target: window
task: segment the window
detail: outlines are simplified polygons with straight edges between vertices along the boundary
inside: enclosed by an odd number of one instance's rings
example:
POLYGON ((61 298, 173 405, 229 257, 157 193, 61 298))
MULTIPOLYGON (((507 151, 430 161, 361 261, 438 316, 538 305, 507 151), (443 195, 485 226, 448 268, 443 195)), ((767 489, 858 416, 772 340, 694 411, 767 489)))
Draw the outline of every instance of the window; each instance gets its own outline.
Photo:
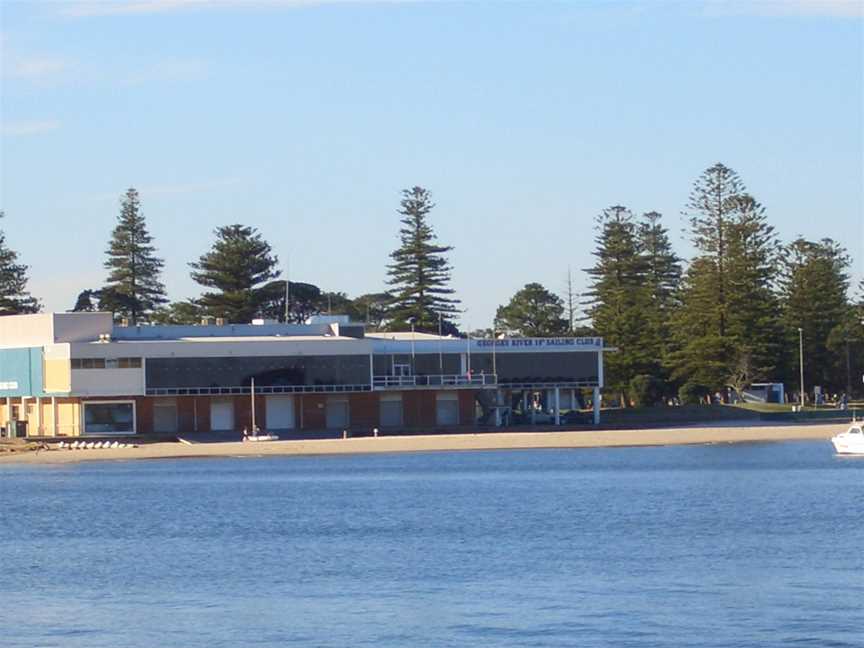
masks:
POLYGON ((130 357, 124 358, 71 358, 71 369, 117 369, 142 368, 142 359, 139 357, 130 357))
POLYGON ((84 413, 84 434, 135 434, 134 412, 135 413, 134 403, 130 401, 123 402, 87 402, 83 403, 84 413))

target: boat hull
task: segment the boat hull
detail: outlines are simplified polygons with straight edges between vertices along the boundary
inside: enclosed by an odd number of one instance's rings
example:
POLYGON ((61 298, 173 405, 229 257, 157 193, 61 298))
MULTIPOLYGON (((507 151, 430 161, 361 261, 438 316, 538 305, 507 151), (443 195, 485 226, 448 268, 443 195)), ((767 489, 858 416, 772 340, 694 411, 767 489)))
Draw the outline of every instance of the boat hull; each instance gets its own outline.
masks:
POLYGON ((861 435, 847 435, 844 434, 833 437, 831 440, 837 454, 848 455, 864 455, 864 437, 861 435))

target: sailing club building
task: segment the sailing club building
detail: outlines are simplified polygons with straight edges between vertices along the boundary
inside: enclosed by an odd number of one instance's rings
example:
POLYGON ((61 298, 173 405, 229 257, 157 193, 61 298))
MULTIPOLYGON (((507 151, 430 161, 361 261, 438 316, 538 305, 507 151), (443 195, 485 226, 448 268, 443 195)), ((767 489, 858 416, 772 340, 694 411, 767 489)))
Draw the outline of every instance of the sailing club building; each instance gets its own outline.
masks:
POLYGON ((593 389, 593 423, 599 423, 599 391, 603 383, 603 343, 601 338, 531 338, 469 339, 414 333, 368 333, 363 325, 341 317, 317 317, 302 325, 259 322, 239 325, 210 321, 194 326, 116 325, 110 313, 54 313, 0 317, 0 427, 5 435, 43 437, 194 433, 250 429, 253 382, 256 421, 261 430, 301 434, 305 431, 380 431, 453 429, 530 422, 561 423, 561 412, 577 409, 582 392, 593 389))

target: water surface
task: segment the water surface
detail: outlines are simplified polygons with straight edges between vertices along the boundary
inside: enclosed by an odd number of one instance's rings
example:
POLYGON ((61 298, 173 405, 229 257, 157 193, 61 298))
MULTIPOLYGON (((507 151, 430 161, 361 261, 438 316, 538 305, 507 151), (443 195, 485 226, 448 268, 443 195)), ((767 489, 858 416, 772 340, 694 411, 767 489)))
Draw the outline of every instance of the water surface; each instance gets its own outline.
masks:
POLYGON ((825 441, 676 447, 151 461, 50 466, 0 465, 0 557, 0 635, 4 647, 301 646, 403 646, 415 648, 451 646, 864 646, 864 460, 838 459, 825 441))

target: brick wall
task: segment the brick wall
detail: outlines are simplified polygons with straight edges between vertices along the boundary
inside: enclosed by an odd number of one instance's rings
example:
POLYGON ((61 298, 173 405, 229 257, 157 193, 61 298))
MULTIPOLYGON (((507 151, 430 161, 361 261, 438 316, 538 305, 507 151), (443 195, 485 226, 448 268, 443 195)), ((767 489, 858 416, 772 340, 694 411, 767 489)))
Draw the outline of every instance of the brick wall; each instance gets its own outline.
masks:
POLYGON ((196 409, 197 421, 197 431, 202 432, 211 432, 210 401, 210 397, 195 396, 194 399, 194 408, 196 409))
POLYGON ((194 397, 177 397, 177 408, 178 430, 181 433, 193 432, 195 429, 194 397))
POLYGON ((475 391, 471 390, 463 390, 459 392, 459 418, 460 426, 475 426, 475 391))
POLYGON ((153 419, 154 415, 153 408, 153 399, 146 397, 134 397, 136 404, 136 430, 138 434, 153 434, 153 419))
POLYGON ((416 390, 418 391, 407 391, 403 393, 403 420, 405 425, 411 427, 415 426, 420 427, 431 427, 436 425, 436 403, 434 391, 416 390))
POLYGON ((302 404, 302 429, 326 429, 326 396, 317 394, 305 394, 301 396, 302 404))
POLYGON ((349 398, 350 424, 351 428, 371 429, 379 426, 380 415, 379 402, 379 395, 376 393, 360 393, 358 394, 351 394, 349 398))

